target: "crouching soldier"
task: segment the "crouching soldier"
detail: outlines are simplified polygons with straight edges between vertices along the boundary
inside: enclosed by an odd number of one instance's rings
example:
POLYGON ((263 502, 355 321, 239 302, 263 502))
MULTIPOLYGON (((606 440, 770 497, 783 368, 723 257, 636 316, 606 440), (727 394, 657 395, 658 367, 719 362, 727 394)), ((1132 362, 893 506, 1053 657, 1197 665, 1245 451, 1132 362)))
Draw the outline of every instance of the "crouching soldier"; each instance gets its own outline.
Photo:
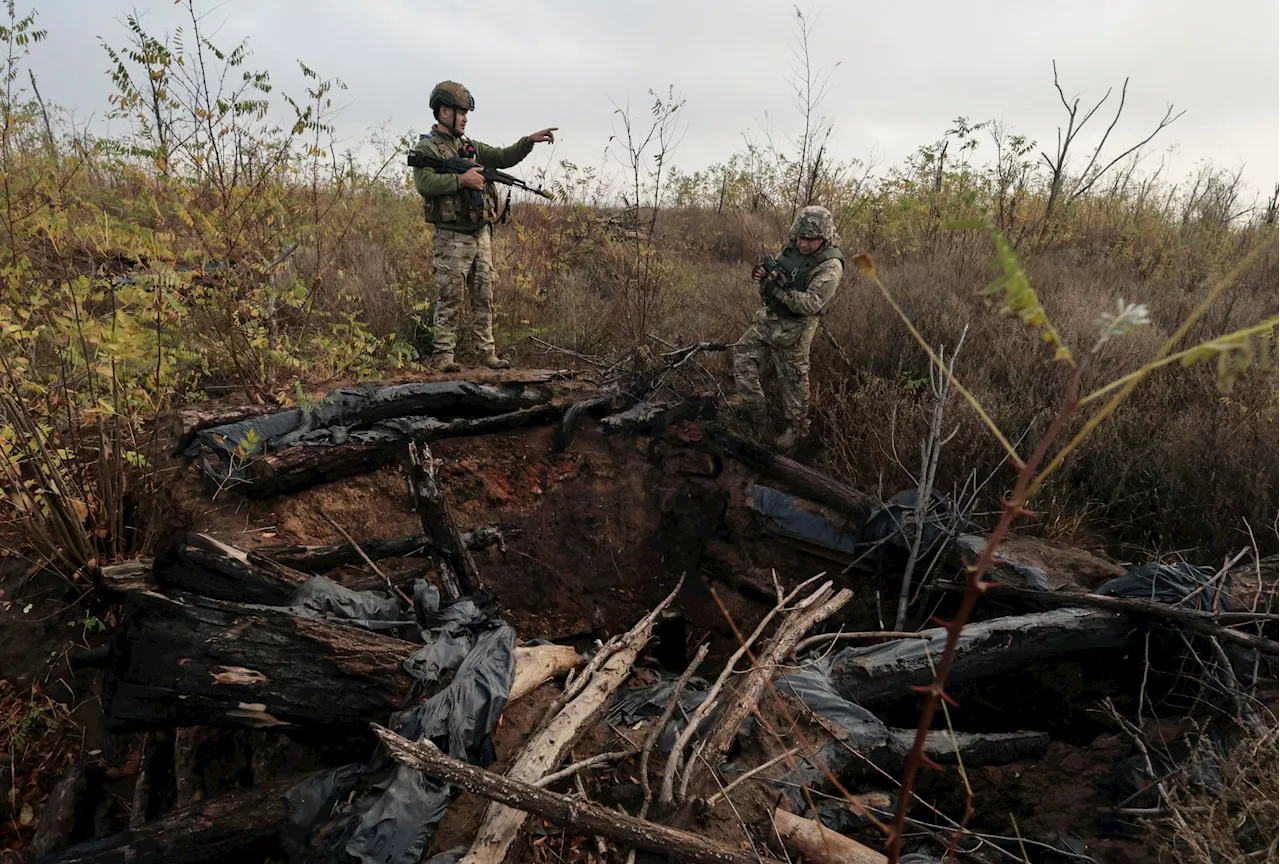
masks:
POLYGON ((839 288, 845 263, 830 211, 821 206, 807 206, 799 212, 791 229, 789 242, 767 271, 765 265, 756 266, 752 277, 759 281, 763 305, 757 312, 750 327, 733 347, 733 365, 736 389, 744 408, 757 428, 765 429, 769 414, 760 381, 760 369, 766 355, 772 356, 778 384, 783 430, 773 443, 784 452, 792 450, 808 430, 810 348, 821 318, 829 308, 839 288))
MULTIPOLYGON (((434 306, 433 318, 433 363, 440 372, 458 371, 455 359, 457 321, 465 294, 469 294, 474 340, 482 364, 493 369, 509 368, 510 362, 497 356, 492 332, 494 271, 492 261, 492 226, 497 217, 497 193, 492 183, 487 183, 479 167, 462 174, 439 173, 429 168, 414 168, 414 185, 423 198, 426 220, 433 224, 434 306), (483 213, 467 207, 461 193, 465 189, 483 191, 483 213)), ((468 117, 476 103, 467 89, 457 82, 445 81, 433 88, 428 101, 436 122, 431 132, 421 136, 413 150, 440 158, 463 157, 488 168, 503 169, 516 165, 532 151, 534 143, 554 141, 554 127, 538 131, 505 148, 496 148, 464 137, 468 117)))

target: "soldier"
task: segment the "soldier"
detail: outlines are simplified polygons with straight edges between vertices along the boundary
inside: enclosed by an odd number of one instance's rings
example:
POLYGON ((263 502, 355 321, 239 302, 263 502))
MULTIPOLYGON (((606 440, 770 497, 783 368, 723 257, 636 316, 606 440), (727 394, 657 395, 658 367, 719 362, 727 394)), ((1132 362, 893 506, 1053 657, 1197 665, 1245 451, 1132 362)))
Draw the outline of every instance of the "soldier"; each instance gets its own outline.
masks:
MULTIPOLYGON (((455 359, 457 321, 465 293, 469 294, 474 338, 483 364, 492 369, 510 368, 510 362, 497 356, 492 331, 493 268, 492 259, 492 226, 497 217, 497 194, 493 184, 486 182, 479 168, 460 174, 442 174, 428 168, 414 168, 415 187, 423 197, 426 220, 433 225, 433 262, 434 266, 433 361, 438 371, 451 372, 460 369, 455 359), (482 214, 468 210, 460 194, 462 189, 484 190, 485 209, 482 214)), ((489 168, 504 169, 516 165, 531 152, 535 143, 554 141, 554 126, 523 137, 509 147, 498 149, 464 137, 468 116, 475 103, 467 88, 455 82, 445 81, 435 86, 428 100, 436 122, 431 132, 422 135, 414 150, 441 158, 463 156, 489 168)))
POLYGON ((764 305, 757 312, 750 327, 733 347, 733 364, 736 389, 747 414, 757 428, 763 429, 769 420, 759 369, 766 353, 771 354, 777 375, 784 429, 774 442, 779 451, 790 452, 808 430, 809 374, 810 346, 820 322, 837 293, 843 273, 844 259, 830 212, 822 206, 806 206, 798 214, 791 229, 789 241, 777 260, 778 270, 767 275, 763 265, 755 267, 753 278, 761 281, 760 292, 764 305))

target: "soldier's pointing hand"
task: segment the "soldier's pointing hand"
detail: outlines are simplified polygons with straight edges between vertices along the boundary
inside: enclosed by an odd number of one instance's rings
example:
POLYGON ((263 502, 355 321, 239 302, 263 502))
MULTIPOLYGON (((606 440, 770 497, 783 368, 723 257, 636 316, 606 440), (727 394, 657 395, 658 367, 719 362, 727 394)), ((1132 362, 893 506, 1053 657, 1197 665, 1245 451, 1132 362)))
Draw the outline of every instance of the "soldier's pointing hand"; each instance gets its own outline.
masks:
POLYGON ((532 142, 536 143, 551 142, 553 143, 555 139, 553 133, 558 130, 558 127, 549 127, 529 135, 528 139, 532 142))

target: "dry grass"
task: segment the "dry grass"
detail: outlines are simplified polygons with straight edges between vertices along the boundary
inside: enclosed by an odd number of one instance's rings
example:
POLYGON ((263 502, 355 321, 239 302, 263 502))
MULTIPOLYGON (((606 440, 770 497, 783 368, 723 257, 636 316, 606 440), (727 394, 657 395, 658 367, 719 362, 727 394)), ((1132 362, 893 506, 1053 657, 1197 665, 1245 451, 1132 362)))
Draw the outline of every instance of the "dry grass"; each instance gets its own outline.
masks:
MULTIPOLYGON (((1277 400, 1274 378, 1255 375, 1226 397, 1217 390, 1212 368, 1171 368, 1145 382, 1039 496, 1040 529, 1061 540, 1106 544, 1121 557, 1136 559, 1161 552, 1208 560, 1247 544, 1246 519, 1267 549, 1273 548, 1277 490, 1277 400)), ((815 430, 824 467, 862 487, 892 492, 912 484, 897 461, 911 467, 928 421, 927 359, 874 288, 851 273, 813 349, 815 430)), ((1039 342, 985 306, 975 292, 990 280, 991 243, 978 232, 940 232, 927 249, 878 260, 879 272, 928 341, 953 346, 966 326, 970 329, 956 372, 1012 440, 1042 433, 1065 379, 1039 342)), ((518 227, 501 235, 498 292, 500 339, 514 346, 526 362, 548 362, 538 350, 519 344, 529 332, 579 351, 608 354, 629 344, 625 319, 628 241, 609 237, 591 211, 519 211, 518 227)), ((1087 383, 1102 384, 1149 359, 1198 301, 1205 279, 1219 274, 1224 264, 1195 276, 1180 265, 1157 276, 1134 264, 1130 246, 1111 255, 1094 228, 1088 237, 1022 255, 1024 267, 1065 339, 1081 349, 1092 345, 1096 317, 1120 299, 1149 304, 1154 324, 1111 346, 1091 371, 1087 383)), ((757 302, 745 253, 778 240, 764 215, 681 211, 661 214, 652 255, 665 270, 650 333, 680 345, 701 339, 732 341, 745 328, 757 302)), ((1277 254, 1266 254, 1187 338, 1197 341, 1276 314, 1277 254)), ((943 454, 938 477, 943 488, 959 485, 971 471, 984 476, 1001 465, 1002 452, 966 409, 954 411, 960 432, 943 454)), ((1013 475, 1006 466, 988 487, 992 506, 1013 475)), ((1242 254, 1251 238, 1241 234, 1220 261, 1242 254)), ((705 362, 728 386, 727 367, 722 359, 705 362)), ((866 234, 845 239, 848 253, 866 248, 866 234)))
POLYGON ((1255 722, 1243 740, 1224 755, 1206 742, 1194 751, 1186 769, 1166 784, 1170 810, 1153 825, 1153 842, 1161 852, 1163 860, 1199 864, 1274 864, 1280 860, 1280 824, 1277 819, 1277 802, 1280 798, 1280 768, 1277 761, 1278 737, 1273 716, 1255 722))

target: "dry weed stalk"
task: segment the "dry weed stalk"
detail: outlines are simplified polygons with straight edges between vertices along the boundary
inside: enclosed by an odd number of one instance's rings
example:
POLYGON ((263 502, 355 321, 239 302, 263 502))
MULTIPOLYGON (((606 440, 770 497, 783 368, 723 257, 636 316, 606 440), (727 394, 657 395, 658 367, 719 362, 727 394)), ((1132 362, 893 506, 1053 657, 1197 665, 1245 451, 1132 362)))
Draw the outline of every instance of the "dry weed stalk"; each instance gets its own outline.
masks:
MULTIPOLYGON (((1114 412, 1134 388, 1157 369, 1171 361, 1170 352, 1246 267, 1272 245, 1274 234, 1253 248, 1234 269, 1210 288, 1198 306, 1162 346, 1154 358, 1137 371, 1082 398, 1080 391, 1082 376, 1091 361, 1113 339, 1127 335, 1136 327, 1148 323, 1147 308, 1119 302, 1116 312, 1100 315, 1098 337, 1090 351, 1078 360, 1050 320, 1008 244, 990 216, 954 226, 986 229, 996 245, 996 262, 1003 274, 981 293, 1003 299, 1002 313, 1018 318, 1053 348, 1055 360, 1066 364, 1071 372, 1061 404, 1029 460, 1023 461, 978 400, 955 379, 952 369, 935 353, 877 275, 870 258, 863 254, 854 259, 861 273, 871 279, 937 368, 963 396, 1004 447, 1018 471, 1013 489, 1003 503, 1000 518, 975 562, 966 567, 966 579, 958 610, 951 621, 938 621, 947 633, 947 641, 932 683, 917 689, 926 695, 913 745, 909 753, 888 838, 889 864, 898 864, 914 782, 922 766, 939 767, 924 754, 925 740, 941 705, 954 703, 945 690, 961 634, 982 595, 991 584, 983 578, 1016 517, 1025 514, 1029 498, 1086 438, 1114 412), (1050 460, 1049 453, 1055 439, 1079 407, 1112 390, 1117 391, 1050 460)), ((1261 341, 1263 364, 1268 361, 1267 343, 1274 338, 1277 319, 1273 316, 1257 325, 1203 342, 1179 354, 1185 366, 1202 359, 1217 359, 1220 387, 1226 391, 1243 377, 1256 356, 1255 340, 1261 341)), ((973 809, 971 792, 966 783, 966 813, 951 841, 952 855, 973 809)))

